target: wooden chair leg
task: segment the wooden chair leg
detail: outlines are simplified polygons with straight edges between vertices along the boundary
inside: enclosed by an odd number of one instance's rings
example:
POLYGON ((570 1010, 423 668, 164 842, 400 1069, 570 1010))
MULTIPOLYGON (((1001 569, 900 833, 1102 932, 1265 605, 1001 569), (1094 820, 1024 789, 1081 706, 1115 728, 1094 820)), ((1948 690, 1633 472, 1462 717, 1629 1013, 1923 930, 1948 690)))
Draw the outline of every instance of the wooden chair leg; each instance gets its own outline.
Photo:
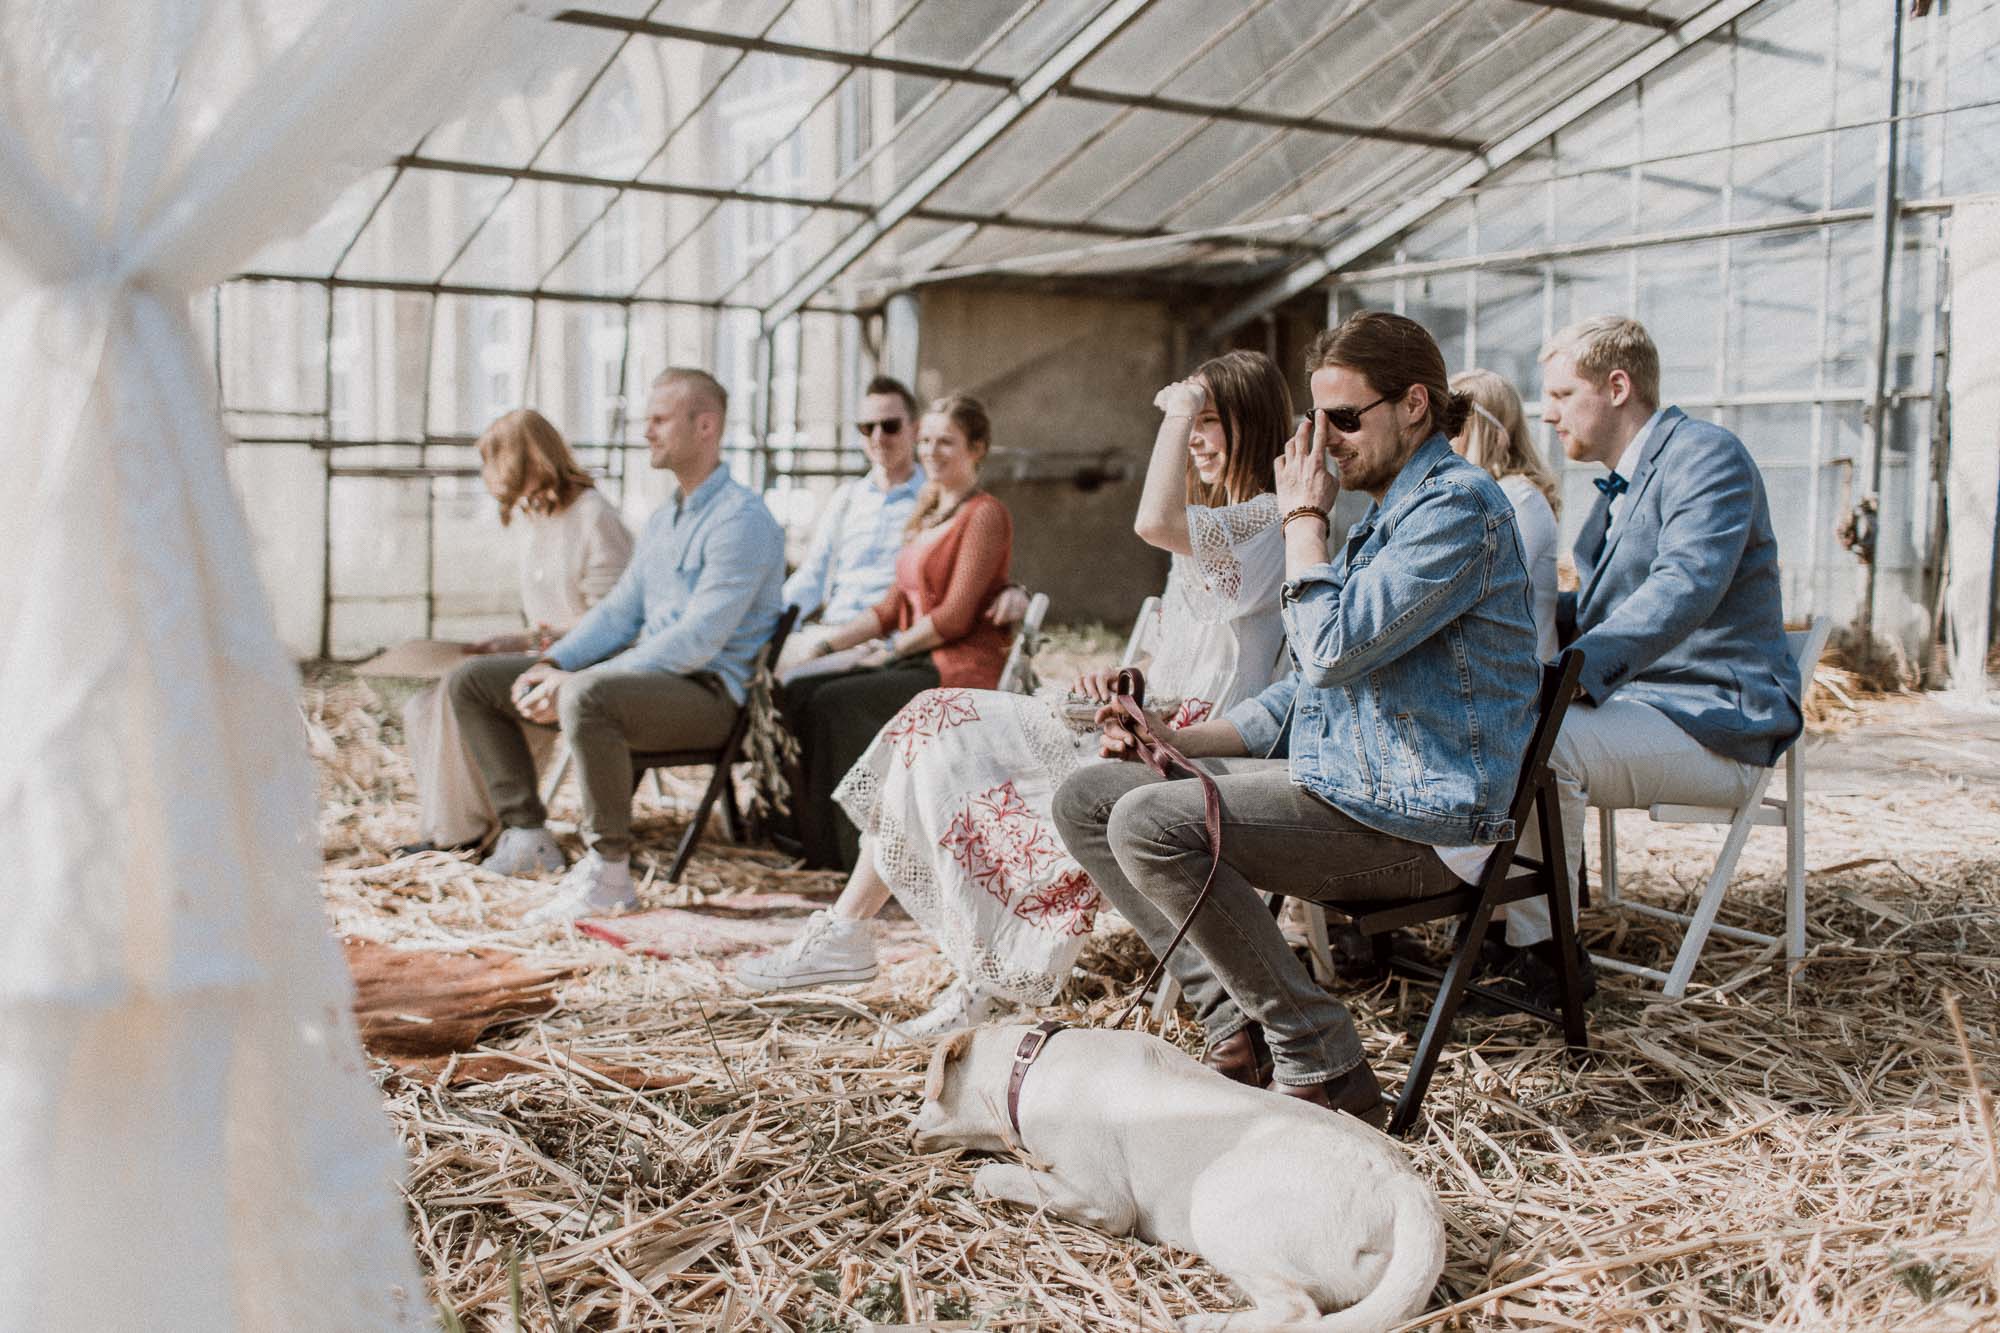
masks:
POLYGON ((1568 886, 1568 861, 1553 791, 1539 791, 1536 805, 1543 850, 1542 867, 1536 874, 1544 886, 1556 952, 1563 1032, 1567 1045, 1574 1049, 1586 1048, 1588 1043, 1576 927, 1568 886))
POLYGON ((1388 1133, 1401 1137, 1414 1124, 1468 981, 1476 970, 1479 952, 1489 927, 1493 909, 1490 903, 1482 901, 1476 909, 1462 918, 1453 957, 1447 967, 1414 1056, 1409 1073, 1389 1123, 1388 1133))
POLYGON ((665 878, 667 883, 678 883, 692 855, 706 822, 730 776, 730 765, 716 764, 711 778, 678 844, 675 857, 665 878))
POLYGON ((733 764, 718 766, 717 772, 722 777, 721 792, 721 809, 725 832, 732 842, 741 845, 747 841, 743 816, 739 806, 733 776, 733 764))

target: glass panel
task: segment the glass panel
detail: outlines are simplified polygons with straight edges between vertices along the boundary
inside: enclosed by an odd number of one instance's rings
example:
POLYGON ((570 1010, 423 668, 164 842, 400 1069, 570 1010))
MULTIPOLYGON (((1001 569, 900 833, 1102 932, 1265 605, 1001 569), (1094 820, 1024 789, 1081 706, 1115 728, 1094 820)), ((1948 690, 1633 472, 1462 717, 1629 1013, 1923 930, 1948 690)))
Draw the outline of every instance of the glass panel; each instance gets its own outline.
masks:
MULTIPOLYGON (((1528 7, 1480 5, 1440 25, 1436 34, 1341 96, 1339 106, 1369 108, 1364 119, 1409 129, 1440 130, 1472 114, 1483 127, 1474 137, 1497 138, 1504 129, 1486 110, 1498 89, 1518 85, 1524 74, 1583 31, 1600 25, 1582 16, 1528 7)), ((1543 82, 1544 97, 1572 77, 1566 70, 1563 83, 1543 82)))
POLYGON ((940 209, 986 212, 1004 210, 1015 196, 1042 178, 1065 155, 1086 143, 1122 113, 1119 107, 1056 97, 1040 102, 1006 134, 987 147, 933 197, 931 202, 940 209))
POLYGON ((1467 304, 1468 274, 1454 273, 1405 279, 1403 312, 1426 328, 1437 342, 1449 372, 1467 369, 1467 304))
POLYGON ((548 23, 537 27, 534 51, 521 53, 516 94, 481 101, 464 115, 427 134, 419 150, 426 156, 516 167, 526 166, 578 100, 592 76, 615 56, 623 39, 620 34, 568 24, 548 23))
POLYGON ((283 647, 295 658, 319 655, 323 558, 322 517, 325 480, 324 461, 317 450, 304 446, 232 446, 226 453, 227 469, 240 497, 250 533, 257 571, 268 594, 268 598, 283 647))
MULTIPOLYGON (((786 9, 792 0, 684 0, 675 6, 672 21, 686 26, 742 35, 762 35, 786 9)), ((787 40, 833 45, 838 43, 833 34, 801 31, 795 24, 787 40)), ((828 10, 810 7, 825 15, 828 10)))
POLYGON ((335 292, 333 340, 330 349, 332 364, 332 426, 335 439, 415 439, 423 433, 422 412, 432 298, 425 294, 343 290, 335 292))
POLYGON ((610 190, 523 180, 504 198, 461 255, 443 274, 446 282, 529 289, 539 281, 551 260, 571 244, 605 209, 616 195, 610 190))
POLYGON ((321 275, 330 273, 394 178, 395 168, 385 168, 368 174, 343 191, 326 212, 306 230, 275 240, 263 248, 245 265, 243 271, 295 273, 321 275))
POLYGON ((1536 156, 1520 160, 1483 181, 1478 194, 1478 240, 1481 253, 1504 253, 1547 245, 1551 238, 1550 193, 1552 186, 1548 183, 1552 162, 1538 148, 1536 156))
POLYGON ((1629 264, 1625 255, 1583 257, 1566 260, 1556 265, 1554 322, 1559 327, 1588 316, 1621 312, 1631 307, 1629 264))
POLYGON ((934 267, 956 262, 952 252, 978 229, 964 224, 910 218, 900 223, 872 246, 854 270, 863 280, 901 273, 917 266, 934 267))
POLYGON ((405 172, 364 231, 340 270, 340 276, 427 282, 436 280, 464 243, 515 182, 502 178, 412 170, 405 172))
MULTIPOLYGON (((1664 402, 1698 398, 1713 393, 1722 284, 1720 272, 1721 243, 1701 242, 1682 246, 1658 247, 1638 252, 1638 301, 1634 315, 1646 326, 1659 351, 1661 362, 1661 391, 1664 402)), ((1811 357, 1810 331, 1815 325, 1809 321, 1789 332, 1797 355, 1811 357)), ((1740 292, 1743 275, 1736 276, 1740 292)))
POLYGON ((1688 157, 1678 157, 1655 166, 1640 169, 1638 229, 1650 232, 1718 225, 1723 221, 1723 184, 1729 168, 1729 149, 1688 157))
POLYGON ((1059 50, 1063 43, 1078 32, 1102 7, 1093 0, 1040 0, 1028 17, 1005 35, 979 62, 981 68, 1018 77, 1026 75, 1059 50))
POLYGON ((1018 20, 1025 22, 1027 12, 1033 9, 1035 0, 987 0, 974 6, 950 0, 929 0, 916 8, 878 48, 880 54, 902 58, 960 65, 975 63, 981 68, 987 67, 983 55, 975 62, 972 58, 998 34, 1010 29, 1018 20))
POLYGON ((1827 388, 1866 389, 1871 382, 1879 260, 1870 225, 1865 223, 1834 228, 1825 274, 1828 321, 1824 354, 1824 383, 1827 388))
POLYGON ((912 108, 876 138, 877 147, 845 174, 836 193, 844 201, 880 205, 900 187, 923 171, 945 148, 962 137, 1006 95, 1000 89, 960 84, 931 88, 934 96, 912 108))
POLYGON ((1189 117, 1144 110, 1131 112, 1077 156, 1068 158, 1019 203, 1019 211, 1034 216, 1063 217, 1085 216, 1109 186, 1153 160, 1163 145, 1173 142, 1200 123, 1189 117))
POLYGON ((1521 269, 1485 270, 1476 274, 1477 312, 1477 344, 1473 360, 1477 366, 1507 377, 1525 400, 1532 400, 1540 394, 1540 374, 1536 357, 1545 338, 1543 307, 1544 282, 1539 267, 1521 269))
POLYGON ((1822 287, 1821 244, 1817 234, 1741 238, 1731 242, 1730 335, 1725 384, 1727 392, 1751 392, 1793 388, 1810 390, 1815 376, 1817 351, 1814 345, 1822 287))
POLYGON ((815 210, 805 213, 794 210, 798 215, 793 224, 771 236, 752 235, 739 239, 740 249, 728 270, 729 278, 719 295, 724 300, 762 306, 772 303, 787 291, 815 260, 832 249, 853 222, 852 215, 831 210, 815 210))
POLYGON ((1216 122, 1188 134, 1180 141, 1159 144, 1160 154, 1133 181, 1110 183, 1117 192, 1092 211, 1094 220, 1135 227, 1153 226, 1171 218, 1191 193, 1206 186, 1228 193, 1237 168, 1247 156, 1263 147, 1276 147, 1278 139, 1296 140, 1296 160, 1307 163, 1325 160, 1342 141, 1321 135, 1275 133, 1268 127, 1235 122, 1216 122))
POLYGON ((627 434, 626 401, 620 396, 625 357, 625 312, 622 307, 571 302, 544 302, 537 312, 533 367, 525 399, 557 425, 575 446, 619 441, 627 434))
MULTIPOLYGON (((330 501, 333 554, 333 587, 336 598, 423 598, 427 564, 426 517, 428 482, 424 480, 334 476, 330 501)), ((417 620, 409 634, 421 633, 422 604, 415 608, 417 620)))
POLYGON ((1230 7, 1218 6, 1207 0, 1160 0, 1147 8, 1078 71, 1077 82, 1089 87, 1131 93, 1171 92, 1175 95, 1197 96, 1176 86, 1162 89, 1163 81, 1182 68, 1217 35, 1231 27, 1230 7))
POLYGON ((1839 71, 1834 87, 1832 116, 1835 123, 1853 122, 1884 115, 1887 105, 1887 77, 1893 8, 1868 0, 1841 0, 1838 11, 1837 56, 1839 71))
POLYGON ((676 128, 663 153, 644 171, 646 179, 733 188, 754 179, 753 188, 800 194, 808 189, 808 158, 804 144, 791 137, 803 118, 848 72, 843 66, 752 52, 742 56, 697 113, 676 128))
POLYGON ((1304 54, 1275 72, 1275 77, 1245 98, 1246 104, 1256 109, 1291 114, 1322 114, 1365 123, 1376 123, 1378 108, 1352 98, 1353 86, 1371 77, 1377 68, 1399 60, 1398 48, 1417 40, 1442 16, 1464 7, 1464 0, 1400 0, 1395 6, 1371 5, 1350 6, 1338 17, 1327 12, 1316 32, 1319 40, 1303 42, 1304 54))
MULTIPOLYGON (((639 281, 647 264, 664 252, 670 205, 660 195, 627 191, 598 219, 576 215, 569 230, 584 229, 575 246, 546 272, 540 285, 550 290, 624 295, 631 292, 639 281)), ((552 249, 540 258, 543 263, 555 261, 560 251, 552 249)), ((681 200, 682 205, 693 211, 691 200, 681 200)))
MULTIPOLYGON (((220 392, 222 406, 232 411, 320 412, 325 406, 326 320, 328 293, 324 287, 290 283, 240 283, 224 283, 219 292, 221 341, 220 392)), ((274 433, 303 434, 302 428, 274 433)))
MULTIPOLYGON (((1234 103, 1266 84, 1280 67, 1303 61, 1324 34, 1333 6, 1293 0, 1250 10, 1215 39, 1194 64, 1172 78, 1165 90, 1173 95, 1200 100, 1234 103)), ((1186 36, 1197 29, 1184 29, 1181 51, 1192 54, 1200 49, 1186 36)), ((1172 62, 1178 66, 1185 58, 1184 54, 1172 62)), ((1214 12, 1229 12, 1219 6, 1214 12)))
POLYGON ((514 546, 525 537, 516 524, 504 529, 499 521, 495 504, 478 477, 440 477, 432 480, 433 576, 435 631, 440 637, 509 631, 520 626, 522 620, 521 599, 514 546))
MULTIPOLYGON (((1789 0, 1782 8, 1753 10, 1736 24, 1738 39, 1735 50, 1736 92, 1732 100, 1738 141, 1772 136, 1829 125, 1832 105, 1828 72, 1836 18, 1836 0, 1789 0)), ((1754 167, 1751 174, 1739 174, 1738 180, 1756 179, 1754 167)))
POLYGON ((495 419, 526 401, 526 375, 534 302, 509 298, 441 296, 438 302, 430 356, 429 434, 475 436, 495 419))
POLYGON ((672 96, 669 88, 693 70, 674 70, 673 57, 688 58, 675 44, 641 38, 628 42, 543 150, 536 164, 547 169, 599 177, 630 177, 643 167, 666 138, 670 130, 669 111, 685 98, 672 96))

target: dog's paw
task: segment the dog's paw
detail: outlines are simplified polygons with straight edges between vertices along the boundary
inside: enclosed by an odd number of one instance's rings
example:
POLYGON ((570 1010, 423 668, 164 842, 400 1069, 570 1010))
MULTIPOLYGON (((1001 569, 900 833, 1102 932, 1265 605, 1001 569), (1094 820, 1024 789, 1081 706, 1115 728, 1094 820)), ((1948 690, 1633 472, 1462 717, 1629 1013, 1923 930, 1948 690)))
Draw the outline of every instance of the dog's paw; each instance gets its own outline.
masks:
POLYGON ((1015 1175, 1015 1169, 1005 1163, 987 1163, 976 1169, 973 1179, 973 1190, 975 1198, 987 1201, 1012 1199, 1013 1191, 1009 1188, 1015 1175))
POLYGON ((1238 1328, 1242 1326, 1235 1322, 1235 1315, 1228 1313, 1212 1313, 1185 1316, 1179 1321, 1177 1326, 1181 1333, 1226 1333, 1233 1328, 1238 1328))

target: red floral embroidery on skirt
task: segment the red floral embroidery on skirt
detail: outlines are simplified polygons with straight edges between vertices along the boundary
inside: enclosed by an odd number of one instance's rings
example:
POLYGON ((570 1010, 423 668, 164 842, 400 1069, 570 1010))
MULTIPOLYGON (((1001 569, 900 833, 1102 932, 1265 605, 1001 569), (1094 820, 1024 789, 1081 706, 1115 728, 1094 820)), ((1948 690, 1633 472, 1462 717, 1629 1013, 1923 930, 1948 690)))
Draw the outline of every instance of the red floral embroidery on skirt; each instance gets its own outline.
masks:
POLYGON ((1209 716, 1213 706, 1211 701, 1194 698, 1188 698, 1183 701, 1169 725, 1176 729, 1192 725, 1204 720, 1209 716))
POLYGON ((970 691, 962 689, 933 689, 918 695, 891 720, 883 734, 890 743, 898 745, 907 768, 928 742, 952 727, 980 720, 970 691))
POLYGON ((1022 800, 1011 780, 972 798, 951 820, 940 839, 940 847, 949 852, 973 882, 1004 905, 1009 902, 1017 888, 1032 881, 1065 854, 1048 827, 1022 800))
POLYGON ((1011 908, 1015 915, 1037 926, 1071 936, 1086 935, 1092 930, 1096 912, 1101 903, 1100 895, 1086 873, 1079 868, 1063 874, 1043 888, 1025 896, 1011 908))

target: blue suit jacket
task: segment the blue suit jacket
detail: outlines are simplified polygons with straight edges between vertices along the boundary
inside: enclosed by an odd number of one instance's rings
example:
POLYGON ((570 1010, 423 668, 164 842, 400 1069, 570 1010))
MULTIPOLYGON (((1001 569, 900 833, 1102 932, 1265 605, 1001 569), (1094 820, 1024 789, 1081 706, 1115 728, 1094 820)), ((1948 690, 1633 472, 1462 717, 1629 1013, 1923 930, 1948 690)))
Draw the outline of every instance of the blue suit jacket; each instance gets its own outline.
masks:
POLYGON ((1728 431, 1669 407, 1640 457, 1616 528, 1606 537, 1609 498, 1601 494, 1586 517, 1574 548, 1580 591, 1563 597, 1577 645, 1587 656, 1580 687, 1587 700, 1597 704, 1615 693, 1659 709, 1706 748, 1746 763, 1771 765, 1802 731, 1800 672, 1785 642, 1776 542, 1761 474, 1742 443, 1728 431))

